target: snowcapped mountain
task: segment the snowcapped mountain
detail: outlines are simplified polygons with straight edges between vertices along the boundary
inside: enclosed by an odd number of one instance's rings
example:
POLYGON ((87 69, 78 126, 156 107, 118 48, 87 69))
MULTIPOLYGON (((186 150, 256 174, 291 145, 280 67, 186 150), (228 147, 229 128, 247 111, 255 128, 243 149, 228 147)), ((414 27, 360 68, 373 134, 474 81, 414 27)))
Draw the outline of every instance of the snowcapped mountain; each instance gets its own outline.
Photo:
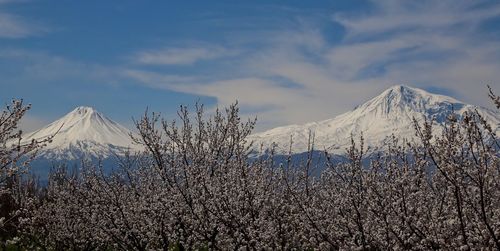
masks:
POLYGON ((453 112, 460 114, 466 111, 478 110, 490 123, 497 134, 500 130, 500 112, 477 106, 466 104, 448 96, 433 94, 423 90, 402 85, 396 85, 386 90, 376 97, 348 112, 331 119, 299 125, 293 125, 275 128, 267 131, 251 135, 250 139, 254 141, 254 147, 267 146, 275 143, 279 153, 288 153, 291 136, 293 141, 292 150, 295 154, 307 151, 309 136, 310 132, 314 137, 315 149, 320 150, 326 149, 332 154, 343 154, 350 145, 351 135, 358 139, 362 133, 365 145, 368 152, 378 150, 392 133, 399 138, 411 139, 415 134, 413 122, 413 118, 421 122, 426 118, 435 120, 437 124, 434 128, 435 132, 440 131, 448 116, 453 112))
POLYGON ((99 112, 90 107, 78 107, 65 116, 43 128, 24 136, 23 142, 29 142, 33 139, 39 140, 54 135, 53 141, 41 150, 40 157, 48 159, 79 159, 84 156, 88 156, 102 158, 106 158, 118 154, 123 154, 127 149, 136 150, 138 147, 134 145, 131 139, 129 130, 115 122, 109 119, 99 112))
MULTIPOLYGON (((500 112, 477 106, 466 104, 451 97, 429 93, 423 90, 402 85, 396 85, 386 90, 374 98, 348 112, 331 119, 299 125, 293 125, 275 128, 267 131, 251 135, 249 140, 254 142, 255 151, 259 150, 261 144, 266 148, 276 143, 278 153, 288 153, 291 136, 293 141, 292 150, 295 154, 307 151, 310 132, 314 137, 315 150, 322 150, 327 149, 331 154, 343 155, 350 145, 351 135, 358 139, 363 135, 368 152, 380 149, 392 134, 399 138, 405 138, 410 139, 414 137, 413 117, 421 122, 426 118, 436 121, 434 129, 436 133, 442 130, 442 126, 451 113, 461 114, 466 111, 472 111, 476 110, 488 120, 495 131, 500 133, 500 112)), ((84 156, 106 158, 116 154, 120 155, 129 149, 133 151, 140 150, 139 146, 132 143, 129 130, 106 117, 90 107, 78 107, 60 119, 39 130, 25 135, 23 142, 29 142, 33 139, 42 139, 55 134, 53 141, 40 151, 40 156, 46 159, 70 159, 77 160, 84 156)))

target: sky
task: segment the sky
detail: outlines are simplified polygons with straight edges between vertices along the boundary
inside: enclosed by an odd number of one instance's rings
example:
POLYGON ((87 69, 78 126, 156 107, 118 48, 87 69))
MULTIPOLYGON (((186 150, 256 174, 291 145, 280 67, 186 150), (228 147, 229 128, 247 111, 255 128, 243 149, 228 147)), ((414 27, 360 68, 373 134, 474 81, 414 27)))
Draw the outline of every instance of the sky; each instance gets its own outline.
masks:
POLYGON ((396 84, 403 84, 454 97, 468 103, 492 107, 487 97, 487 84, 500 94, 500 1, 423 0, 413 1, 380 0, 376 1, 313 1, 291 0, 217 1, 146 1, 0 0, 0 102, 6 104, 13 98, 21 98, 33 106, 21 125, 27 131, 39 128, 79 106, 91 106, 120 123, 132 129, 132 118, 139 118, 147 108, 160 113, 167 119, 174 119, 180 105, 194 106, 196 102, 203 103, 208 112, 227 106, 237 101, 244 117, 258 117, 256 132, 287 124, 298 124, 332 118, 353 108, 396 84))

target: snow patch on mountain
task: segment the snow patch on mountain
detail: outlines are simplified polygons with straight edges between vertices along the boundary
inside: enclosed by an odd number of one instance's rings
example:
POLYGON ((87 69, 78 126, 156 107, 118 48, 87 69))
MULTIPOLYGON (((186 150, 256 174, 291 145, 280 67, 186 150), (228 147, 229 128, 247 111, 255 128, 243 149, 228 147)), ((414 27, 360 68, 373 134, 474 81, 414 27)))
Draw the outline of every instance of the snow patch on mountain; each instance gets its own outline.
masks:
POLYGON ((308 150, 309 135, 314 136, 314 145, 316 150, 326 150, 334 154, 343 154, 350 145, 352 134, 357 140, 363 134, 365 146, 369 152, 377 151, 388 140, 388 136, 394 135, 399 138, 413 139, 415 134, 413 118, 422 123, 424 118, 436 120, 436 125, 434 129, 435 133, 440 132, 449 115, 454 112, 459 115, 466 111, 472 111, 476 110, 490 122, 494 130, 498 133, 500 126, 500 113, 489 109, 464 103, 448 96, 433 94, 421 89, 409 87, 404 85, 395 85, 374 98, 348 112, 331 119, 299 125, 294 125, 279 127, 263 132, 251 135, 250 140, 254 141, 254 146, 256 150, 262 145, 266 147, 276 144, 278 153, 288 153, 291 140, 293 141, 292 148, 293 153, 300 153, 308 150))

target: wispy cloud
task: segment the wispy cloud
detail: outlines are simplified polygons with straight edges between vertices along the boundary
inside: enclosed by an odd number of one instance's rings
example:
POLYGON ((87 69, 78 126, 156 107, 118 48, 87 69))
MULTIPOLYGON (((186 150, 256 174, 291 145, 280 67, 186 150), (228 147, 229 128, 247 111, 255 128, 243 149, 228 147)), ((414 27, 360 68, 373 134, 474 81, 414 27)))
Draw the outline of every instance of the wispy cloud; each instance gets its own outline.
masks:
POLYGON ((0 38, 7 38, 11 39, 24 38, 32 36, 39 35, 49 32, 50 28, 46 25, 36 21, 31 20, 22 16, 16 15, 10 13, 4 9, 5 5, 24 2, 25 1, 7 0, 0 0, 0 38))
MULTIPOLYGON (((6 49, 0 49, 0 58, 3 62, 3 67, 6 68, 9 66, 17 66, 15 75, 9 74, 4 74, 4 77, 12 77, 11 81, 14 83, 18 82, 20 83, 33 82, 30 84, 35 84, 38 82, 54 82, 58 80, 83 79, 102 82, 107 82, 111 83, 119 80, 118 77, 121 76, 119 68, 115 67, 77 61, 43 51, 8 48, 6 49)), ((0 74, 4 71, 0 70, 0 74)))
POLYGON ((373 35, 377 35, 386 34, 390 32, 424 31, 428 32, 433 30, 438 31, 442 31, 451 27, 458 26, 472 28, 476 25, 485 20, 500 15, 500 7, 498 4, 485 1, 455 1, 451 0, 435 1, 426 0, 420 1, 404 1, 382 0, 380 1, 372 1, 375 8, 370 14, 363 15, 355 14, 348 15, 340 13, 334 14, 334 20, 344 26, 348 30, 347 38, 364 37, 369 37, 373 35))
POLYGON ((222 47, 216 46, 211 46, 207 47, 187 47, 171 48, 167 48, 156 50, 150 50, 137 53, 134 59, 137 63, 155 65, 188 65, 193 64, 199 61, 206 60, 216 59, 236 55, 238 51, 227 49, 222 47))
MULTIPOLYGON (((223 106, 238 99, 243 107, 268 107, 260 110, 259 117, 263 123, 263 128, 290 123, 297 123, 328 118, 348 110, 391 85, 398 83, 410 84, 417 87, 446 89, 469 102, 487 106, 485 87, 487 83, 500 87, 500 83, 495 83, 500 77, 499 43, 488 38, 488 31, 481 28, 483 22, 500 17, 500 4, 486 1, 386 1, 372 1, 374 8, 368 13, 333 13, 333 22, 341 25, 346 30, 341 42, 328 42, 325 33, 311 25, 272 32, 272 37, 244 57, 238 57, 239 61, 226 70, 231 73, 238 72, 239 76, 227 76, 220 74, 209 80, 197 78, 196 73, 187 81, 180 81, 163 72, 155 73, 168 75, 163 81, 157 76, 154 81, 156 87, 200 95, 214 96, 223 106)), ((143 63, 188 64, 201 60, 224 61, 216 56, 224 53, 198 48, 194 50, 168 50, 164 53, 144 54, 143 63)), ((152 82, 152 79, 137 79, 144 82, 152 82)), ((265 37, 257 35, 258 31, 253 32, 254 37, 265 37)), ((247 48, 248 44, 242 43, 242 47, 247 48)))
POLYGON ((500 67, 498 41, 489 36, 489 32, 481 27, 482 23, 491 19, 500 17, 500 6, 497 2, 483 1, 413 1, 409 2, 389 1, 377 1, 375 11, 369 15, 336 15, 335 20, 345 27, 347 34, 341 46, 333 47, 329 56, 331 64, 343 66, 354 77, 376 82, 405 82, 420 86, 439 86, 453 90, 468 101, 486 105, 484 88, 487 83, 495 85, 500 76, 494 69, 500 67))
POLYGON ((6 13, 0 13, 0 37, 7 38, 23 38, 48 32, 49 30, 48 28, 40 24, 33 22, 31 22, 21 17, 13 15, 6 13))
MULTIPOLYGON (((3 62, 4 81, 35 84, 41 82, 51 85, 71 85, 72 81, 83 85, 87 83, 110 84, 120 86, 142 85, 146 87, 215 98, 219 106, 225 106, 238 100, 242 108, 249 116, 258 115, 260 130, 280 125, 313 121, 329 118, 349 110, 393 84, 402 83, 424 88, 443 90, 464 101, 482 105, 489 105, 486 95, 486 83, 500 89, 500 40, 499 32, 484 24, 500 17, 500 3, 491 1, 403 1, 383 0, 372 2, 370 8, 362 12, 333 12, 310 19, 311 9, 302 16, 300 10, 292 11, 296 18, 289 18, 280 26, 254 26, 250 29, 227 32, 227 36, 220 40, 192 42, 171 41, 167 44, 183 45, 137 49, 129 54, 126 61, 120 64, 108 65, 73 60, 41 51, 0 49, 0 58, 3 62), (17 67, 12 75, 8 68, 13 65, 17 67), (339 33, 332 38, 332 29, 339 33)), ((10 33, 3 27, 0 13, 0 37, 22 37, 37 34, 29 21, 24 32, 20 28, 10 33)), ((26 19, 8 14, 13 24, 22 24, 26 19)))

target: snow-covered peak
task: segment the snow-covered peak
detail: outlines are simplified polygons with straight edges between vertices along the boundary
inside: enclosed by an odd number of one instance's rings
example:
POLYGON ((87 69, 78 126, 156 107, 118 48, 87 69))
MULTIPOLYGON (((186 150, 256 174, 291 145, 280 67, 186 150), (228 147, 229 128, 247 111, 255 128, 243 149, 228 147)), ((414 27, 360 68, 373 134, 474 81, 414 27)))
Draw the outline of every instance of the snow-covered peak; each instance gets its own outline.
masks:
POLYGON ((137 147, 132 142, 129 130, 108 118, 101 113, 90 107, 81 106, 76 108, 61 118, 55 121, 43 128, 34 132, 30 133, 25 136, 24 142, 29 142, 33 139, 39 140, 54 135, 53 141, 46 146, 42 151, 42 155, 49 155, 56 158, 78 158, 69 152, 81 154, 90 155, 97 157, 106 157, 114 153, 118 153, 129 148, 133 149, 137 147))
POLYGON ((78 106, 80 107, 76 107, 70 114, 76 114, 83 115, 95 113, 97 112, 94 108, 86 106, 78 106))
MULTIPOLYGON (((314 136, 315 148, 321 150, 326 149, 333 153, 342 154, 349 145, 351 136, 358 137, 362 134, 365 139, 365 145, 373 150, 383 145, 391 133, 400 138, 412 138, 414 134, 413 118, 421 121, 425 118, 435 120, 438 124, 443 125, 449 115, 454 112, 460 114, 466 111, 478 110, 492 125, 495 130, 499 130, 500 120, 500 112, 466 104, 451 97, 430 93, 424 90, 403 85, 395 85, 351 111, 340 115, 334 118, 322 121, 309 123, 302 125, 294 125, 275 128, 265 132, 254 134, 249 138, 254 141, 254 147, 260 147, 260 145, 269 146, 274 143, 278 145, 278 150, 285 153, 289 147, 291 136, 293 141, 292 150, 297 153, 306 151, 310 134, 314 136)), ((436 132, 440 130, 438 125, 436 132)))
POLYGON ((447 96, 430 93, 424 90, 402 85, 395 85, 386 90, 379 95, 360 106, 356 109, 365 112, 375 112, 375 113, 387 115, 391 113, 404 113, 407 111, 424 113, 428 112, 429 108, 439 106, 443 106, 446 108, 462 108, 463 103, 453 98, 447 96))

